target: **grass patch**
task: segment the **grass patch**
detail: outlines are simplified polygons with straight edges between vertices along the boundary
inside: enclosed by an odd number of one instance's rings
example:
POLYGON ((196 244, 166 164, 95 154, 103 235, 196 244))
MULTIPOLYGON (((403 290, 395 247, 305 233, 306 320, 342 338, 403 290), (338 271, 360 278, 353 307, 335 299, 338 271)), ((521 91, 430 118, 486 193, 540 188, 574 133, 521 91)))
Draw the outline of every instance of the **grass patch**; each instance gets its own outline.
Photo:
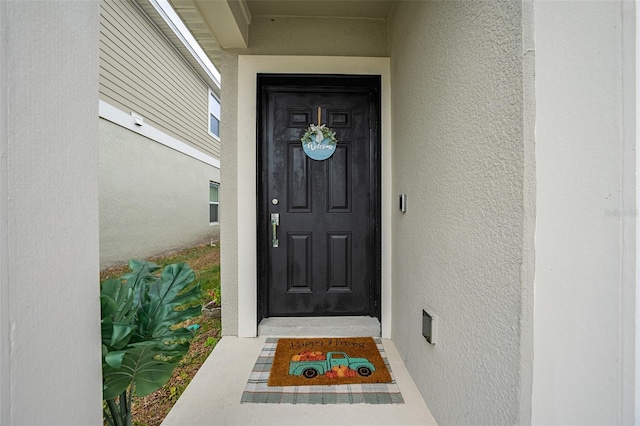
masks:
MULTIPOLYGON (((142 398, 134 397, 132 409, 133 421, 134 426, 153 426, 160 425, 169 411, 184 391, 200 367, 214 348, 221 336, 221 319, 202 315, 185 322, 184 326, 196 324, 200 326, 195 332, 189 351, 179 363, 168 383, 154 393, 142 398)), ((202 290, 202 294, 199 303, 203 305, 212 300, 211 291, 220 296, 220 248, 211 246, 207 244, 193 247, 163 256, 151 257, 149 260, 163 267, 170 264, 181 262, 185 262, 194 270, 196 277, 193 284, 200 283, 202 290)), ((127 265, 122 265, 102 271, 100 277, 101 281, 111 278, 118 278, 130 271, 127 265)))

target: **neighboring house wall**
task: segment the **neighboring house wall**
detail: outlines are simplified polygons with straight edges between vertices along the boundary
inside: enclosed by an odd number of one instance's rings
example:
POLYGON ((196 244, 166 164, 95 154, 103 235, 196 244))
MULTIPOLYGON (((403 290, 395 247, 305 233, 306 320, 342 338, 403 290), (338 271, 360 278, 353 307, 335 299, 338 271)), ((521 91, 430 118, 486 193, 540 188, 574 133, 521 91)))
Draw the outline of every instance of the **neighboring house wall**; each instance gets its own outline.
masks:
POLYGON ((214 157, 219 158, 221 143, 208 134, 208 87, 197 75, 186 61, 130 0, 102 0, 101 5, 100 85, 100 99, 126 112, 134 111, 144 117, 145 122, 178 139, 214 157))
POLYGON ((540 2, 535 4, 537 209, 535 306, 535 349, 532 423, 537 424, 634 424, 634 373, 638 359, 634 352, 635 294, 636 290, 634 255, 635 225, 638 216, 635 193, 635 157, 634 124, 637 114, 634 110, 635 81, 634 70, 634 2, 616 1, 570 2, 540 2))
POLYGON ((523 10, 520 2, 397 2, 390 21, 390 41, 392 85, 393 194, 407 193, 407 213, 393 212, 393 341, 436 420, 442 424, 526 424, 530 415, 531 380, 532 336, 531 327, 533 264, 524 254, 533 241, 533 211, 528 210, 527 156, 532 150, 532 139, 525 135, 525 114, 525 89, 533 85, 533 73, 524 74, 523 10), (432 347, 421 335, 422 309, 439 317, 438 343, 432 347))
MULTIPOLYGON (((223 123, 238 123, 238 115, 243 113, 238 110, 238 54, 249 55, 287 55, 291 54, 388 57, 387 34, 386 21, 378 20, 346 19, 301 19, 308 30, 296 32, 296 37, 290 37, 289 28, 301 29, 295 19, 271 18, 253 18, 250 30, 251 48, 224 51, 221 70, 223 85, 221 93, 223 123), (355 37, 346 37, 351 33, 355 37)), ((221 230, 221 239, 225 248, 221 252, 221 275, 223 304, 225 308, 222 313, 223 335, 238 335, 238 271, 243 260, 238 255, 238 217, 244 217, 255 224, 255 212, 238 213, 238 193, 244 189, 238 186, 238 156, 243 154, 237 150, 238 132, 236 126, 227 124, 221 127, 221 139, 227 141, 221 155, 221 160, 225 165, 221 172, 221 178, 224 182, 221 192, 221 208, 224 224, 221 230)))
POLYGON ((209 88, 180 54, 132 1, 109 1, 101 1, 100 74, 100 100, 109 106, 101 105, 100 192, 100 225, 101 267, 107 267, 134 257, 146 257, 197 243, 219 240, 219 224, 209 224, 209 181, 220 183, 219 168, 220 141, 208 133, 209 88), (102 112, 114 107, 127 115, 133 112, 143 117, 143 126, 136 126, 102 112), (167 140, 172 141, 173 149, 162 144, 167 140))
POLYGON ((204 242, 217 241, 219 236, 216 229, 209 229, 209 181, 219 181, 219 170, 200 161, 190 157, 108 121, 100 119, 100 220, 101 232, 100 245, 102 265, 124 260, 123 253, 128 257, 144 257, 171 249, 204 242))
POLYGON ((0 9, 0 425, 102 425, 102 386, 100 354, 100 306, 98 294, 98 73, 98 3, 58 1, 37 2, 1 1, 0 9))

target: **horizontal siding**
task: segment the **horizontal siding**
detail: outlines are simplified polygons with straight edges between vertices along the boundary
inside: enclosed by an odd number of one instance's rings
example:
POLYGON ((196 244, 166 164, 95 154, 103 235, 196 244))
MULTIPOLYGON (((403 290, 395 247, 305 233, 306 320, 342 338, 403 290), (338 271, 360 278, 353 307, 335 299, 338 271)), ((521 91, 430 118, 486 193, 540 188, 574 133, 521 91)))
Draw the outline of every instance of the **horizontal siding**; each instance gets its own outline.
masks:
POLYGON ((127 112, 134 111, 142 115, 147 123, 184 142, 216 158, 220 157, 220 143, 208 133, 208 87, 180 55, 130 0, 102 0, 101 5, 100 53, 100 95, 101 99, 127 112))

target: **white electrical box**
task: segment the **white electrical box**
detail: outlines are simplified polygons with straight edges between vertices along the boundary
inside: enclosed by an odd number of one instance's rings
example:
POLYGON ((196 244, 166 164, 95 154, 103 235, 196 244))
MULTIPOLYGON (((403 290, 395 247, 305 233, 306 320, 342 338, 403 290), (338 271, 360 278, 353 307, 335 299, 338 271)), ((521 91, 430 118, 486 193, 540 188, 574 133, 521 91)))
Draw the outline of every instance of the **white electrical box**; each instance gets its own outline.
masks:
POLYGON ((399 210, 404 213, 406 212, 407 206, 407 195, 405 194, 400 194, 399 199, 399 210))
POLYGON ((131 112, 131 115, 134 121, 134 124, 138 126, 142 126, 144 123, 144 118, 140 115, 134 112, 131 112))
POLYGON ((423 321, 422 319, 422 333, 429 344, 435 345, 437 341, 437 336, 438 324, 437 317, 428 313, 424 310, 422 312, 423 321))

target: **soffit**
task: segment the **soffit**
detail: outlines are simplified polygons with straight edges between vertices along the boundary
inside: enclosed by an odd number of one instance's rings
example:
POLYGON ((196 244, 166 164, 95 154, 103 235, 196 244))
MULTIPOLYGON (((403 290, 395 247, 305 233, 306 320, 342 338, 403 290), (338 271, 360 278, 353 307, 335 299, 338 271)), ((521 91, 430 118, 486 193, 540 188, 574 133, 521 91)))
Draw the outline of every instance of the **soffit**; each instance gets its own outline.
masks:
MULTIPOLYGON (((219 92, 217 85, 194 57, 179 37, 175 34, 173 30, 158 13, 152 4, 146 0, 135 0, 135 2, 147 17, 179 52, 206 83, 213 90, 217 93, 219 92)), ((202 32, 202 41, 196 38, 205 52, 215 65, 214 58, 219 61, 221 52, 220 48, 215 40, 207 30, 202 32), (208 51, 204 48, 203 44, 208 45, 211 51, 208 51)), ((198 28, 194 23, 193 27, 187 26, 192 33, 198 28)))
POLYGON ((207 24, 197 8, 194 1, 190 0, 169 0, 169 2, 178 15, 215 66, 219 66, 221 59, 222 50, 218 42, 207 24))

